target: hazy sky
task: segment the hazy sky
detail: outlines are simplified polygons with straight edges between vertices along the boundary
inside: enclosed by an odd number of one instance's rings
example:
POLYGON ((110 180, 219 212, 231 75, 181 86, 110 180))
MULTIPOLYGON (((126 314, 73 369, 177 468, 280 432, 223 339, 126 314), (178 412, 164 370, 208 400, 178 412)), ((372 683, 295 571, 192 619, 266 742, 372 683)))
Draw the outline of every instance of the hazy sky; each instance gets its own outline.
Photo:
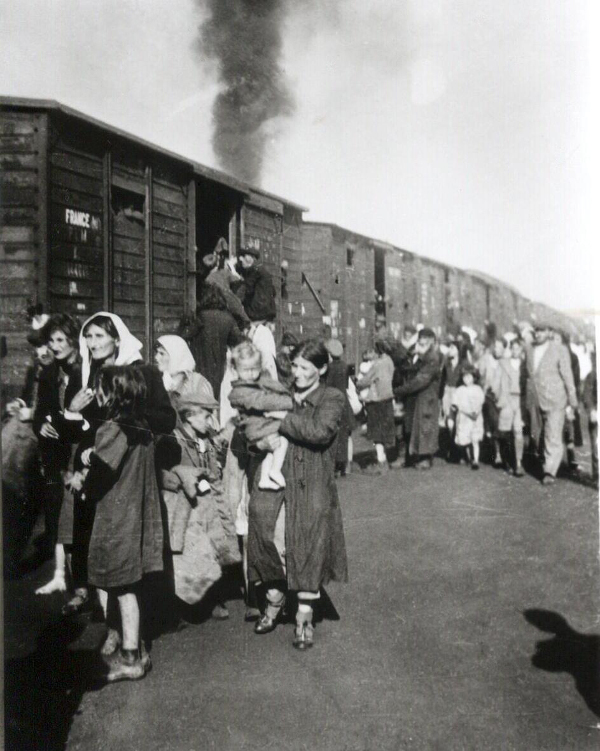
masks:
MULTIPOLYGON (((293 0, 284 30, 284 64, 297 105, 293 118, 273 124, 262 187, 310 207, 307 218, 330 221, 463 268, 477 268, 512 283, 526 295, 564 309, 592 308, 596 299, 593 259, 591 183, 588 50, 590 21, 584 0, 293 0)), ((187 0, 3 0, 0 11, 0 87, 3 94, 54 99, 211 166, 216 166, 210 145, 212 100, 218 90, 215 68, 194 51, 202 4, 187 0)))

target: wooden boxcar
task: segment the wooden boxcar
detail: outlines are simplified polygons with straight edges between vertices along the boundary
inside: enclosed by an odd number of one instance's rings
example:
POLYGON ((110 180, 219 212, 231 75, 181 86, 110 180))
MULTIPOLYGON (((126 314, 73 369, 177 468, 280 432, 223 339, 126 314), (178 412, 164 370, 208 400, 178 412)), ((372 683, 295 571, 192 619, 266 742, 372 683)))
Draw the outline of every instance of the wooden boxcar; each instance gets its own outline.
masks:
POLYGON ((77 315, 82 321, 97 310, 110 310, 122 316, 134 334, 143 341, 146 357, 158 334, 175 331, 182 315, 195 312, 197 269, 202 257, 212 251, 220 238, 227 240, 233 256, 245 241, 261 250, 262 261, 275 277, 279 298, 282 284, 282 250, 292 254, 299 248, 302 208, 255 190, 233 178, 155 146, 52 101, 1 98, 0 103, 0 281, 1 285, 0 324, 7 351, 2 363, 2 382, 5 396, 18 392, 30 354, 26 341, 28 324, 25 313, 28 304, 42 303, 47 312, 66 311, 77 315))
POLYGON ((347 362, 356 363, 362 351, 371 344, 376 317, 377 302, 375 253, 372 239, 349 231, 329 223, 309 222, 302 225, 302 239, 300 256, 290 254, 287 258, 290 289, 294 291, 294 298, 288 301, 288 307, 283 309, 283 325, 298 336, 315 336, 324 331, 331 331, 331 335, 341 340, 345 347, 347 362))

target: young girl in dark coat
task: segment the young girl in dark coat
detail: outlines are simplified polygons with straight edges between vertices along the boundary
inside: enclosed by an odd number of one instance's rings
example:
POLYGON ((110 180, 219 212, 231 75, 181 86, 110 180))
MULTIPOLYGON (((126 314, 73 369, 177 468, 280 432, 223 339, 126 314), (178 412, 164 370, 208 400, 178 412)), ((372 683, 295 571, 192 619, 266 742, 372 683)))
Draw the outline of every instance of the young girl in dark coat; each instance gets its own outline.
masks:
POLYGON ((149 657, 140 653, 140 608, 136 589, 144 574, 163 569, 163 537, 159 495, 155 469, 153 436, 145 417, 147 384, 138 367, 131 366, 106 366, 98 371, 96 377, 96 400, 103 413, 103 420, 96 433, 94 447, 82 454, 82 461, 89 469, 81 491, 86 503, 95 504, 96 508, 89 547, 88 568, 89 582, 96 587, 106 616, 109 600, 117 599, 122 623, 122 649, 112 658, 108 681, 142 679, 149 668, 149 657))

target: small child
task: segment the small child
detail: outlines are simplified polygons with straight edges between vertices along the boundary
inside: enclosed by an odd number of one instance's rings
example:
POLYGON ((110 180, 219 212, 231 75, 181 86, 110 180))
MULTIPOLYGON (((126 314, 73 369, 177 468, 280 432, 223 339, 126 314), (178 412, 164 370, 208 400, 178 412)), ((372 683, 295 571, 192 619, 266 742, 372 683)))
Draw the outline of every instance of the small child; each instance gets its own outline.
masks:
POLYGON ((138 368, 131 366, 105 366, 98 371, 96 378, 96 401, 103 410, 103 421, 96 432, 94 447, 82 453, 82 463, 90 468, 82 488, 86 502, 97 504, 89 547, 88 566, 88 582, 96 587, 106 617, 109 601, 118 601, 122 625, 122 640, 109 630, 109 636, 117 643, 122 641, 122 648, 111 661, 107 681, 112 682, 122 680, 137 680, 144 677, 150 666, 150 660, 140 641, 140 606, 138 598, 138 588, 144 573, 163 570, 163 541, 161 513, 155 467, 153 437, 144 418, 147 389, 145 379, 138 368))
POLYGON ((475 383, 475 369, 471 364, 465 363, 462 367, 462 384, 456 388, 452 398, 452 404, 456 414, 456 425, 455 442, 457 446, 471 448, 471 465, 473 470, 479 470, 479 463, 480 443, 484 436, 482 411, 484 400, 484 393, 481 387, 475 383))
MULTIPOLYGON (((370 349, 363 352, 362 360, 359 366, 359 379, 369 373, 373 366, 373 362, 376 356, 374 349, 370 349)), ((363 402, 368 398, 369 390, 368 386, 359 390, 359 397, 363 402)))
MULTIPOLYGON (((293 407, 292 398, 287 388, 270 377, 262 368, 261 354, 255 346, 249 342, 245 342, 235 347, 231 356, 238 379, 233 381, 229 399, 231 406, 239 410, 240 422, 249 445, 254 445, 267 436, 278 434, 281 421, 267 417, 265 413, 276 411, 290 411, 293 407)), ((267 454, 262 462, 259 483, 259 488, 277 490, 285 487, 285 480, 282 471, 288 445, 287 439, 279 435, 277 448, 267 454)))
POLYGON ((218 404, 214 398, 210 386, 200 384, 198 389, 184 396, 178 406, 179 424, 173 432, 182 452, 178 465, 162 470, 163 498, 167 511, 169 542, 176 595, 187 604, 195 604, 211 589, 212 617, 222 620, 229 616, 224 594, 229 587, 223 585, 223 568, 240 562, 240 555, 232 510, 224 493, 222 478, 223 453, 226 449, 218 422, 218 404))

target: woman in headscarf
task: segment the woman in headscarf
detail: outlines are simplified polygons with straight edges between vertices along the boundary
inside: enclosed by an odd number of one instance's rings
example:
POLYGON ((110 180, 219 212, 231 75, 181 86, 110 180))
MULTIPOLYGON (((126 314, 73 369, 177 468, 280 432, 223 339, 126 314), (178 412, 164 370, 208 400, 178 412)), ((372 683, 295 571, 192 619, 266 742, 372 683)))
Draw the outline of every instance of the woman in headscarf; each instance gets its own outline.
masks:
MULTIPOLYGON (((71 418, 80 423, 81 437, 75 462, 75 470, 85 469, 82 459, 83 453, 94 446, 95 433, 101 418, 101 410, 95 399, 94 383, 96 374, 104 365, 137 365, 146 383, 147 395, 145 419, 154 435, 170 434, 176 425, 176 415, 164 386, 160 372, 154 367, 143 362, 141 353, 142 343, 132 334, 119 316, 102 310, 89 318, 83 324, 79 340, 81 359, 82 387, 70 404, 71 418)), ((75 589, 75 595, 64 607, 65 614, 75 613, 88 605, 87 564, 89 542, 94 520, 94 507, 77 496, 70 508, 64 503, 61 518, 61 527, 71 531, 73 585, 75 589)), ((113 647, 114 633, 106 648, 113 647)), ((77 480, 72 487, 77 488, 77 480)))
POLYGON ((170 397, 174 407, 177 408, 176 401, 184 400, 187 396, 199 392, 206 393, 208 389, 214 398, 212 386, 208 380, 200 373, 195 371, 196 367, 196 362, 188 345, 182 337, 175 335, 164 335, 158 338, 154 351, 154 361, 162 376, 164 386, 170 397))

